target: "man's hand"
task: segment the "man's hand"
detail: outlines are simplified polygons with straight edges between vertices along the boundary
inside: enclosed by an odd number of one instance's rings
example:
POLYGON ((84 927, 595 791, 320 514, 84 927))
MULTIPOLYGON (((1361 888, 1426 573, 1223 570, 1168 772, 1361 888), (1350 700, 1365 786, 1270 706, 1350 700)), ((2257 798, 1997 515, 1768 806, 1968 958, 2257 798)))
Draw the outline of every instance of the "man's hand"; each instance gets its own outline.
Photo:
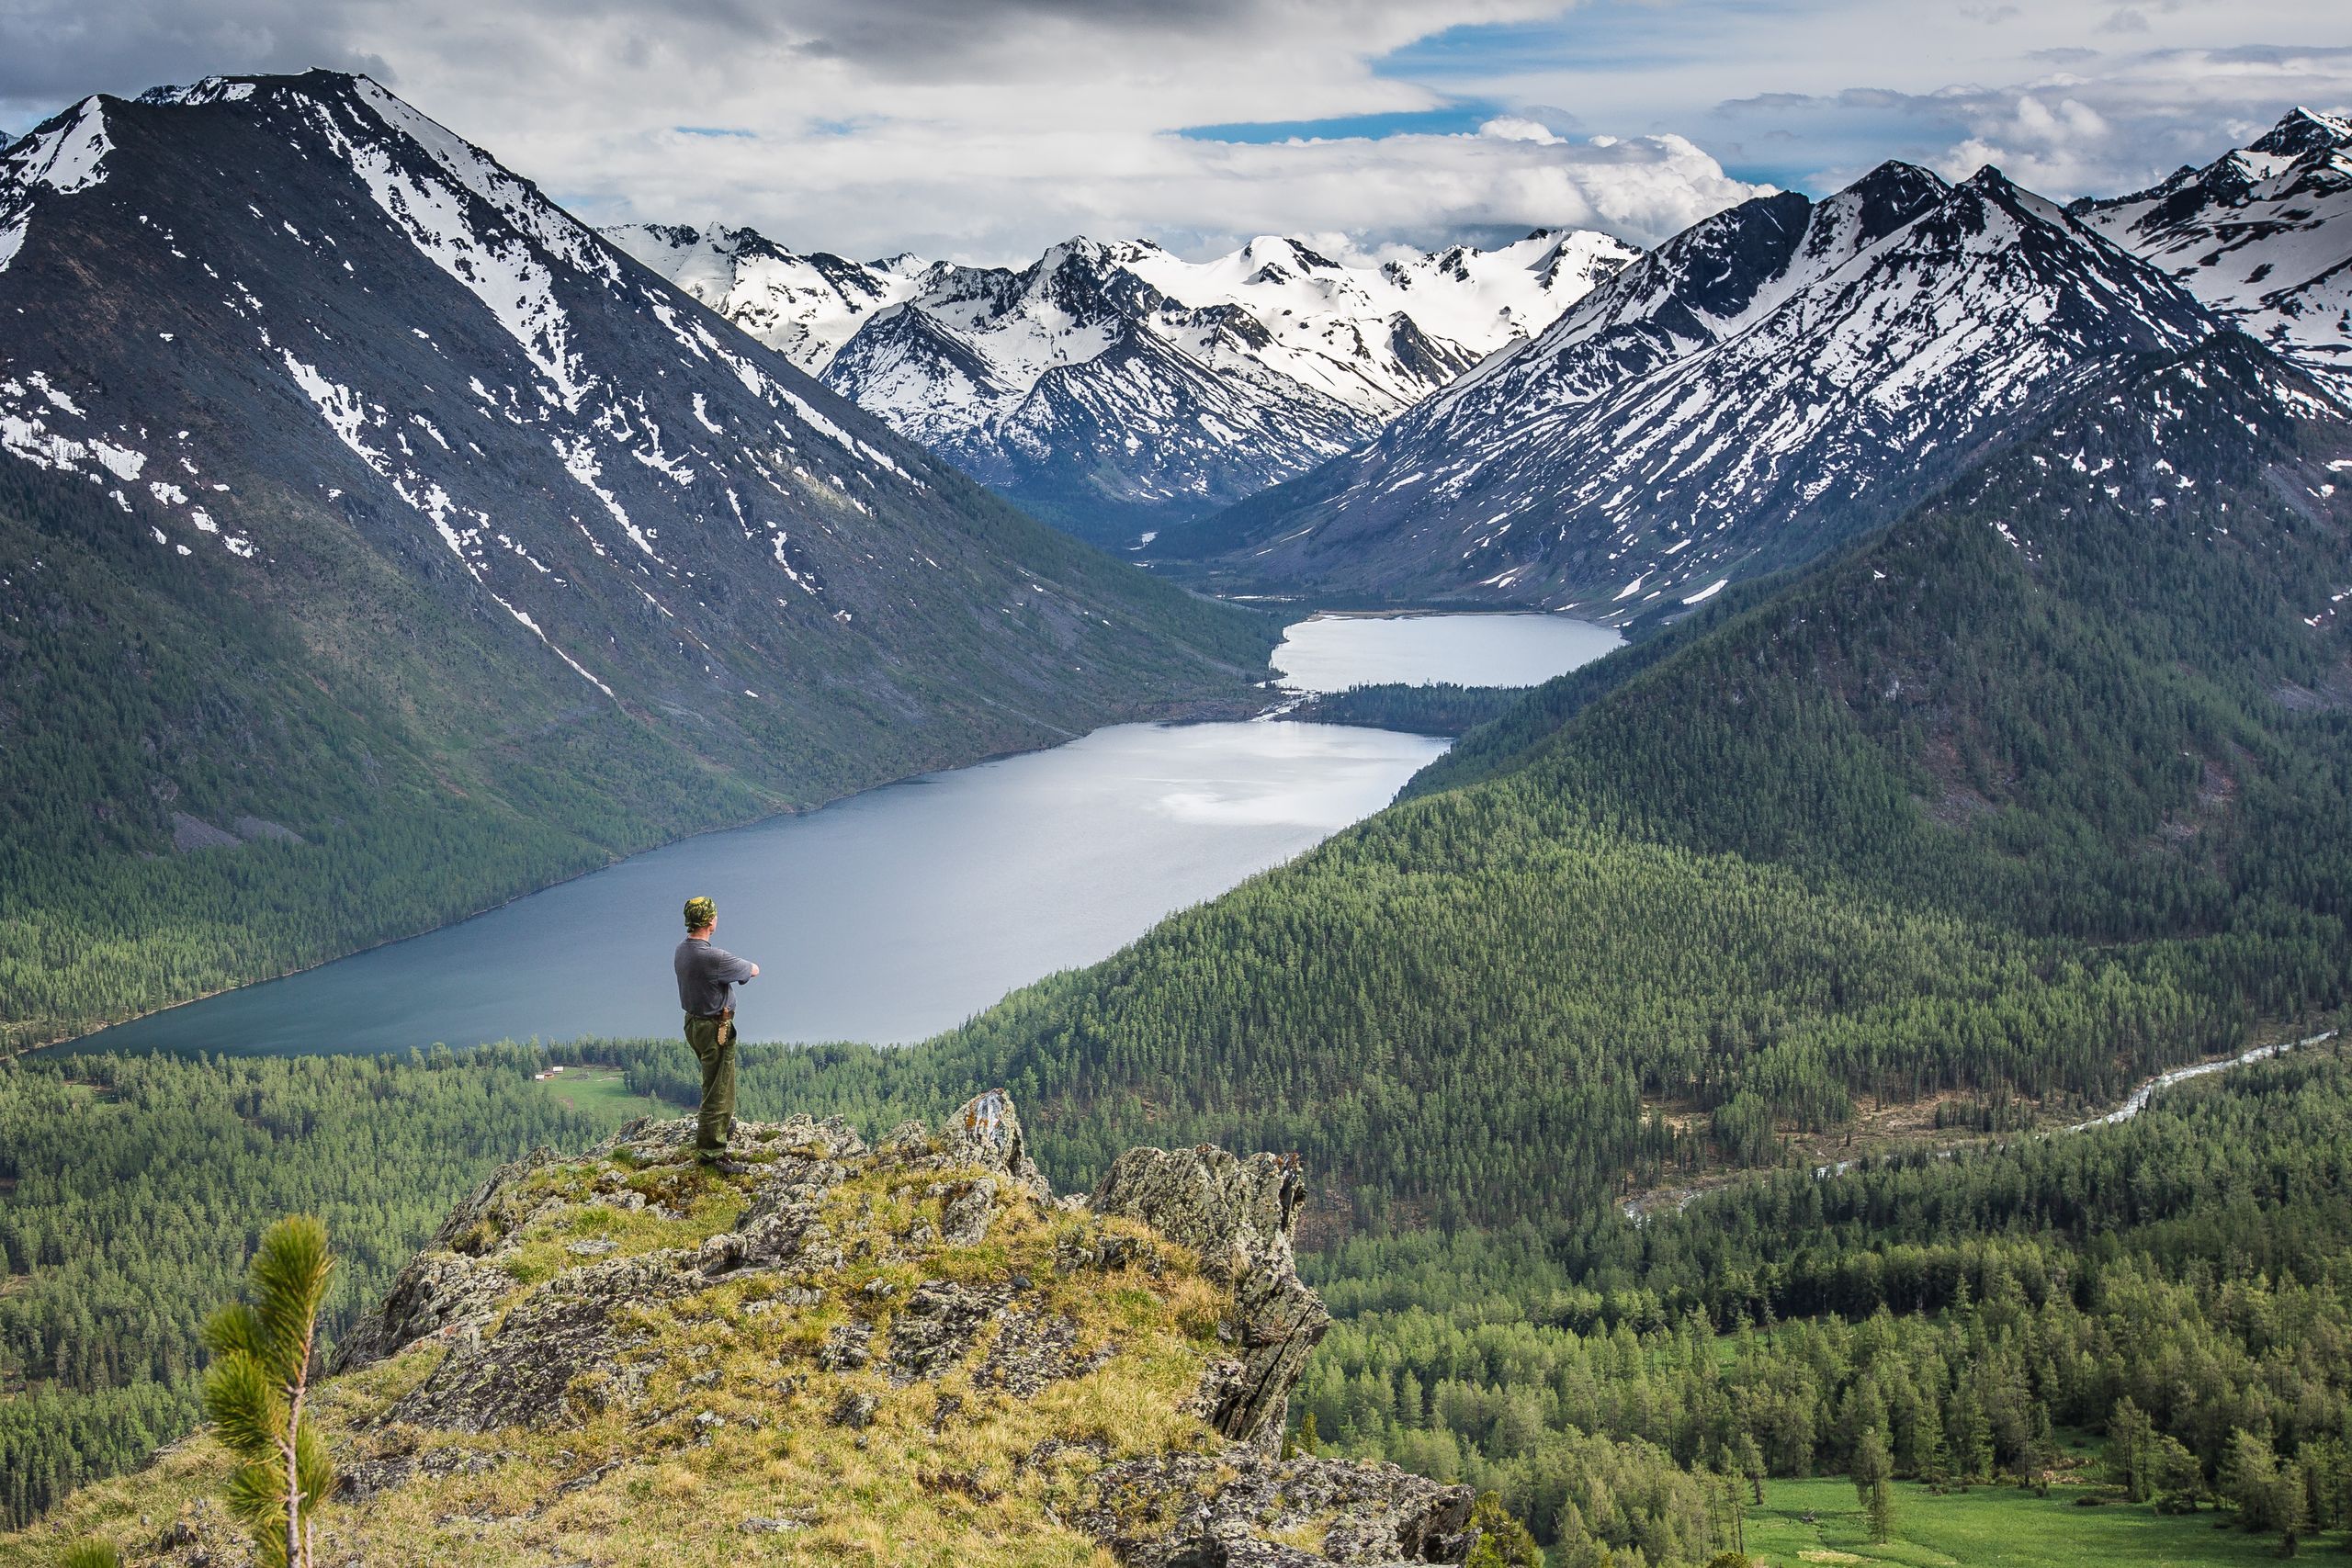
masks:
POLYGON ((759 965, 754 963, 751 966, 751 978, 756 979, 761 973, 759 965))

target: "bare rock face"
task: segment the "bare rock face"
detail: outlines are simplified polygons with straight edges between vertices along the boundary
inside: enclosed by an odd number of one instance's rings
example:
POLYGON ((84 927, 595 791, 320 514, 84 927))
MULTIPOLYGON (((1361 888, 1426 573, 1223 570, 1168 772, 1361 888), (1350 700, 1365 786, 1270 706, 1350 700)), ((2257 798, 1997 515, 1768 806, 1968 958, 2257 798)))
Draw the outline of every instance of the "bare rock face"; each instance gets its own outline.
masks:
MULTIPOLYGON (((720 1176, 694 1166, 691 1119, 635 1122, 584 1156, 563 1161, 544 1151, 504 1167, 469 1196, 338 1349, 335 1371, 361 1368, 427 1341, 445 1347, 417 1380, 368 1419, 342 1495, 354 1500, 436 1481, 488 1461, 500 1431, 579 1427, 609 1411, 630 1431, 681 1432, 680 1442, 773 1426, 849 1432, 862 1448, 877 1422, 937 1433, 1106 1369, 1132 1348, 1101 1306, 1109 1292, 1160 1294, 1172 1344, 1210 1359, 1197 1388, 1177 1406, 1212 1427, 1140 1459, 1119 1459, 1109 1445, 1049 1441, 1028 1460, 1091 1476, 1081 1529, 1141 1568, 1458 1562, 1468 1550, 1470 1494, 1382 1466, 1275 1458, 1291 1390, 1330 1319, 1294 1269, 1293 1235, 1306 1188, 1295 1160, 1213 1149, 1134 1149, 1115 1162, 1089 1201, 1056 1201, 1030 1155, 1011 1098, 991 1089, 932 1130, 910 1122, 870 1145, 841 1120, 738 1123, 734 1150, 749 1169, 720 1176)), ((602 1457, 560 1489, 591 1485, 632 1461, 622 1451, 602 1457)))
POLYGON ((1199 1254, 1204 1272, 1233 1288, 1232 1310, 1220 1331, 1237 1353, 1212 1365, 1195 1399, 1200 1411, 1224 1436, 1272 1453, 1286 1423, 1289 1393, 1331 1322, 1320 1300, 1295 1274, 1293 1235, 1307 1188, 1296 1157, 1260 1154, 1244 1160, 1212 1145, 1181 1150, 1134 1148, 1117 1158, 1089 1201, 1094 1213, 1136 1219, 1199 1254))
POLYGON ((482 1256, 484 1239, 516 1224, 514 1196, 529 1174, 554 1161, 552 1152, 542 1149, 502 1167, 455 1208, 428 1245, 397 1276, 384 1303, 362 1318, 336 1348, 331 1371, 339 1373, 368 1366, 425 1338, 474 1334, 494 1315, 497 1306, 520 1282, 482 1256))

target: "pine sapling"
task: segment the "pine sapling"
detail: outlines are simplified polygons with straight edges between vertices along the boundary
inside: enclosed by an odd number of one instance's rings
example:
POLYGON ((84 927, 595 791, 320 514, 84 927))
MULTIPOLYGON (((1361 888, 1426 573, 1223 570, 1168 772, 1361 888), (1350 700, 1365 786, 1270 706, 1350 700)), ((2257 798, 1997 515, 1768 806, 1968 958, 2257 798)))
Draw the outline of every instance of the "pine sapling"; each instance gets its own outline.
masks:
POLYGON ((305 1404, 315 1349, 317 1319, 334 1264, 323 1224, 311 1216, 294 1216, 271 1226, 251 1263, 248 1286, 251 1301, 220 1308, 206 1324, 202 1338, 215 1359, 204 1385, 205 1407, 219 1438, 243 1463, 230 1482, 228 1499, 231 1510, 251 1529, 262 1568, 314 1568, 310 1515, 332 1485, 333 1469, 314 1426, 305 1420, 305 1404))

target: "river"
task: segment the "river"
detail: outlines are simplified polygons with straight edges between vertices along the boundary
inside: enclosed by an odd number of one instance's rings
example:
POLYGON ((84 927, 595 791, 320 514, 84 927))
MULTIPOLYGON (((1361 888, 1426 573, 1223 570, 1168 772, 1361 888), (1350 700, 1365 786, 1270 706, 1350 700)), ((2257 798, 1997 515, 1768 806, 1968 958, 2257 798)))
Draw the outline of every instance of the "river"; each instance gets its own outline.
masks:
MULTIPOLYGON (((390 1051, 499 1039, 669 1034, 679 1022, 667 962, 685 896, 708 893, 721 907, 718 943, 763 964, 763 977, 741 991, 740 1025, 748 1040, 907 1042, 949 1028, 1024 983, 1108 956, 1170 913, 1214 897, 1379 809, 1446 741, 1385 730, 1264 721, 1110 727, 1060 747, 903 781, 821 809, 671 844, 436 931, 107 1029, 63 1049, 261 1054, 390 1051)), ((1607 629, 1544 615, 1317 617, 1293 627, 1272 666, 1294 690, 1398 680, 1529 685, 1598 657, 1619 642, 1607 629)))

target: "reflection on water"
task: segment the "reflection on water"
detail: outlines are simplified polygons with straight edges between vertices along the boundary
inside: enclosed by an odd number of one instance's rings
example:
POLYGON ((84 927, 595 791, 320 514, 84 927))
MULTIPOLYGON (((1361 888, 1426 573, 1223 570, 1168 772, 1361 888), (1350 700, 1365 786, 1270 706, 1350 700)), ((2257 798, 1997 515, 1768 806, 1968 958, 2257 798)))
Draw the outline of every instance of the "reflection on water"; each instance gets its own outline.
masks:
POLYGON ((401 1050, 437 1041, 673 1033, 679 1021, 669 961, 685 897, 708 892, 722 908, 718 943, 763 964, 763 978, 742 989, 739 1026, 749 1039, 910 1041, 954 1025, 1023 983, 1106 956, 1170 911, 1212 897, 1379 808, 1444 743, 1400 734, 1301 723, 1115 726, 1059 748, 890 785, 823 809, 658 849, 454 927, 151 1017, 90 1037, 80 1048, 275 1053, 401 1050))

